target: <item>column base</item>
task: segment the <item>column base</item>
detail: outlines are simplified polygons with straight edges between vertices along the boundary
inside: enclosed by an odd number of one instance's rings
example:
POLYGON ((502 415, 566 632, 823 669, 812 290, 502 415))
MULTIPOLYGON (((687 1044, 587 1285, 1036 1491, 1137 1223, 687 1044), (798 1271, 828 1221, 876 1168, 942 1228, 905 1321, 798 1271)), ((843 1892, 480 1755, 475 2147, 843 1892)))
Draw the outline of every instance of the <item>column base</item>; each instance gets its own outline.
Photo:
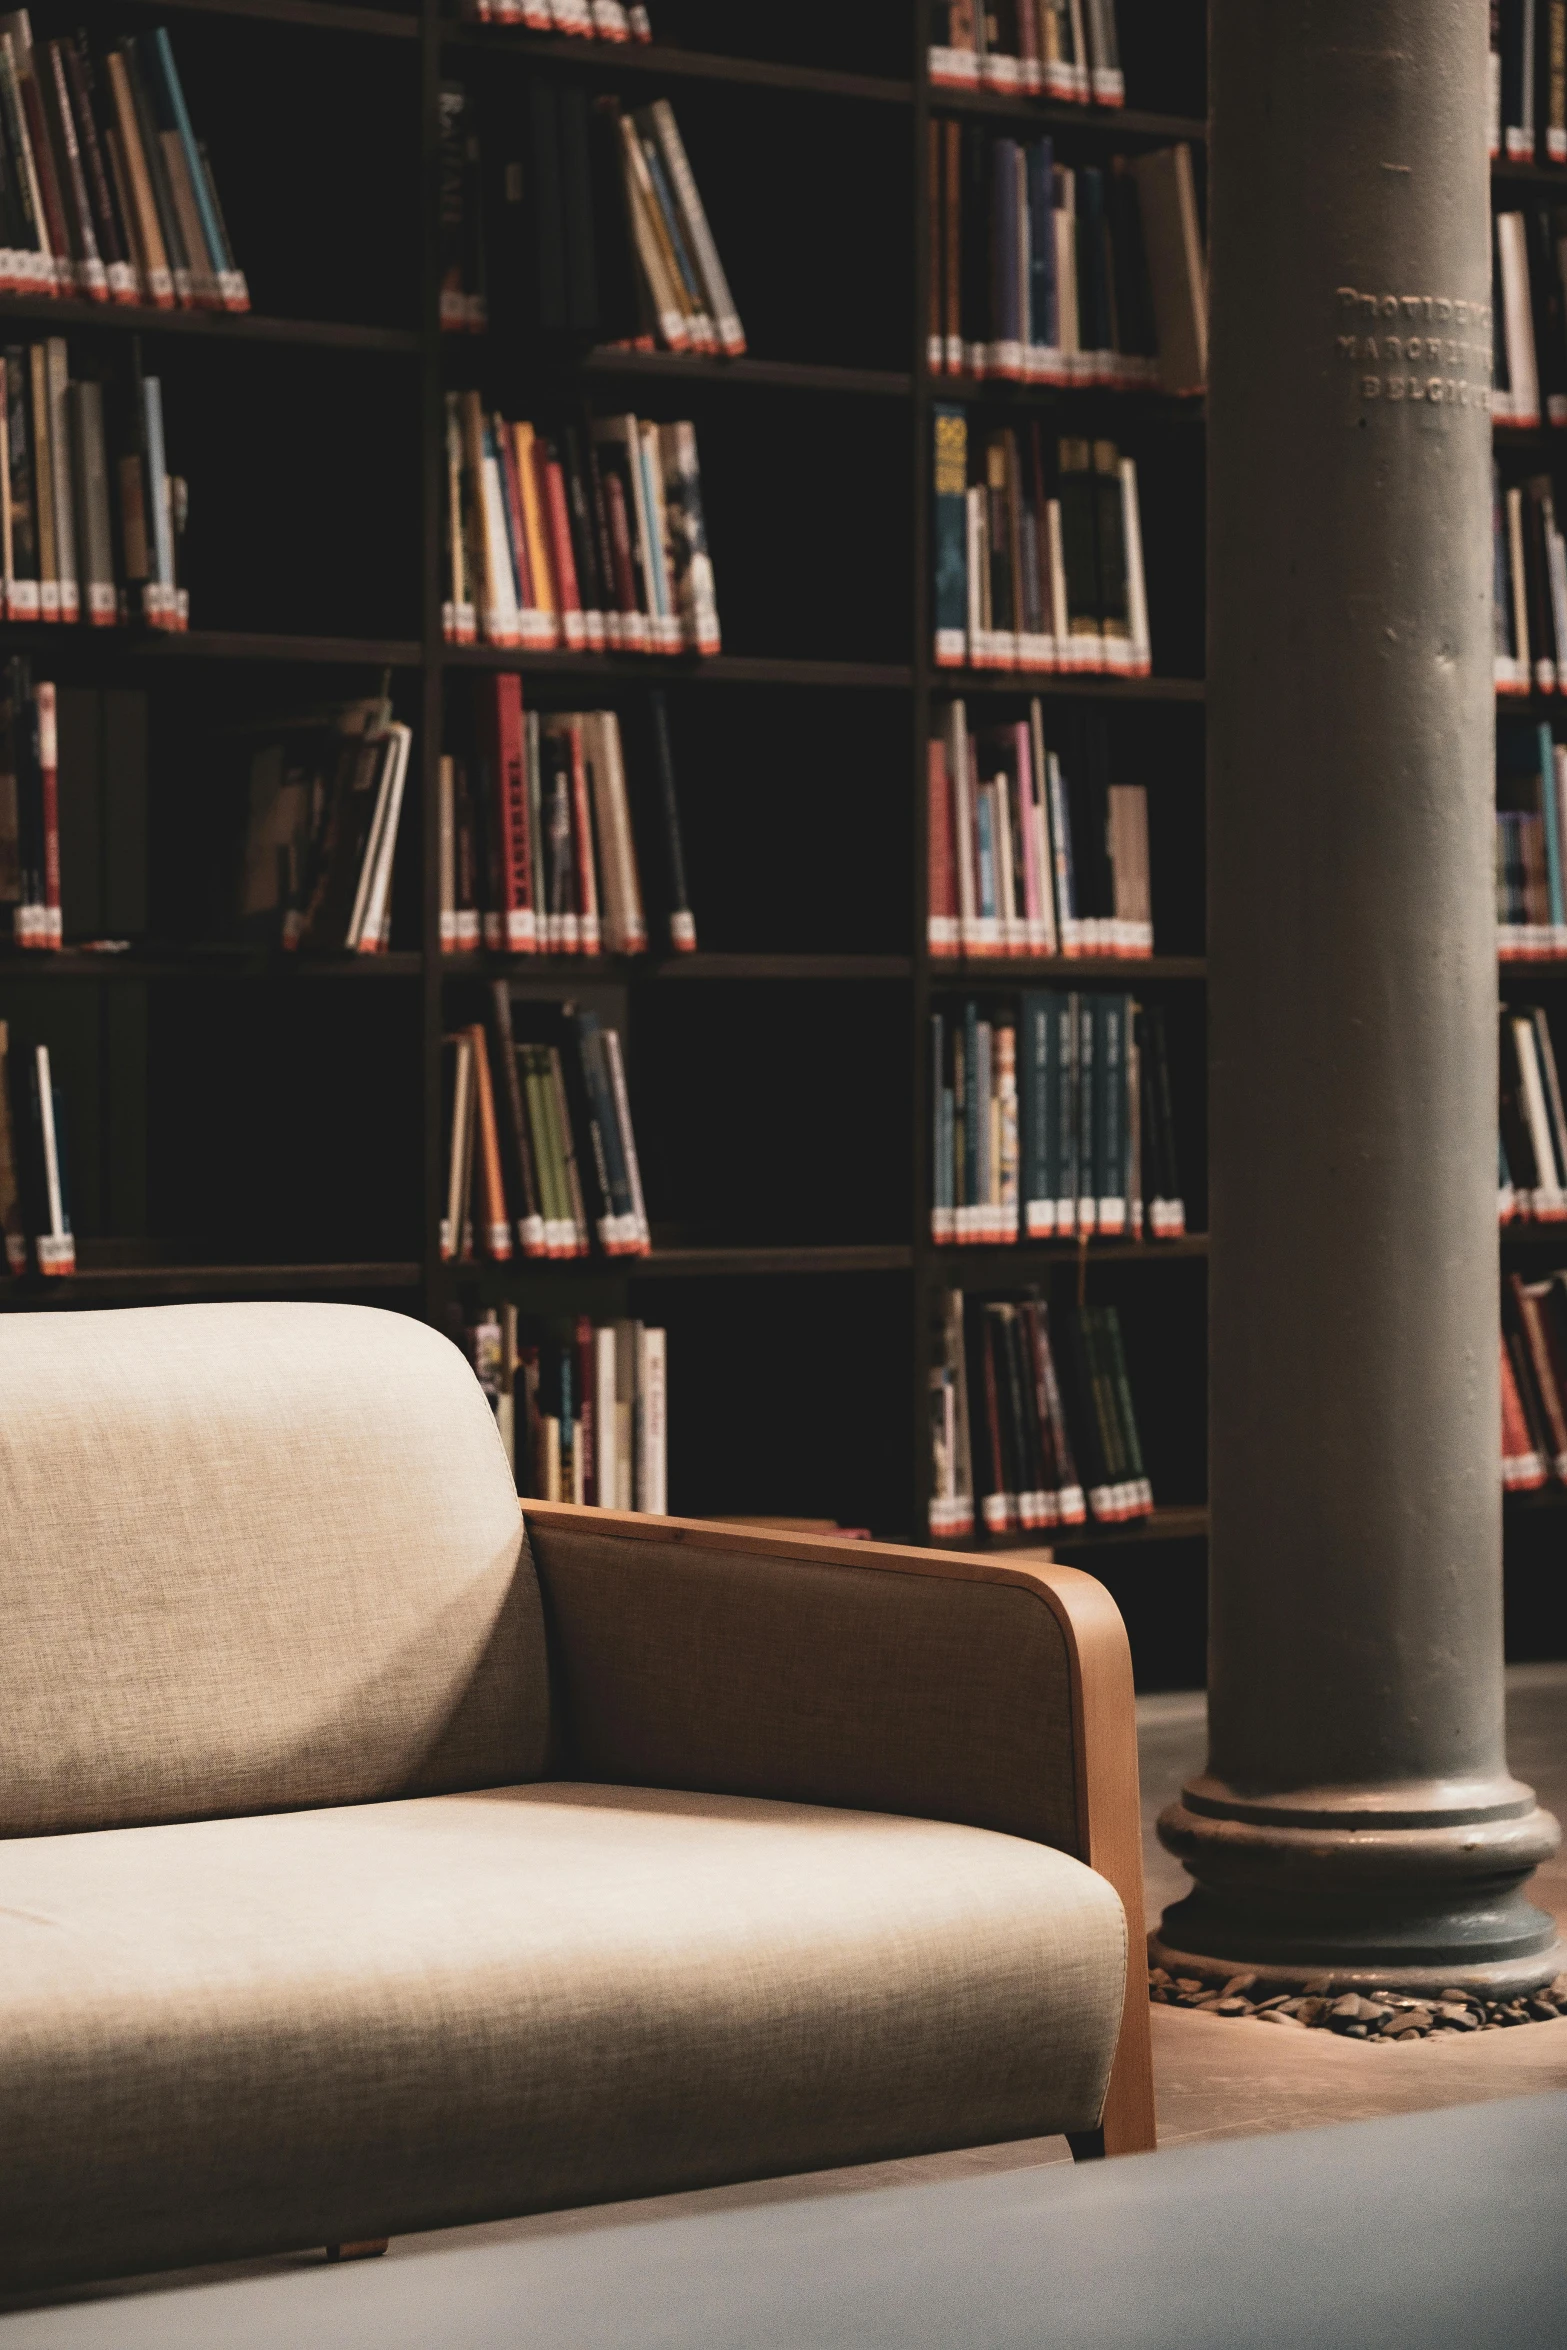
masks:
POLYGON ((1193 1782, 1159 1820, 1160 1838, 1198 1880, 1192 1894, 1167 1910, 1150 1945, 1156 1961, 1174 1972, 1242 1967, 1281 1984, 1328 1975, 1336 1988, 1438 1991, 1450 1986, 1496 1998, 1538 1988, 1563 1970, 1567 1956, 1553 1919, 1527 1902, 1521 1887, 1561 1840, 1557 1823, 1517 1781, 1299 1791, 1262 1798, 1244 1797, 1210 1777, 1193 1782))

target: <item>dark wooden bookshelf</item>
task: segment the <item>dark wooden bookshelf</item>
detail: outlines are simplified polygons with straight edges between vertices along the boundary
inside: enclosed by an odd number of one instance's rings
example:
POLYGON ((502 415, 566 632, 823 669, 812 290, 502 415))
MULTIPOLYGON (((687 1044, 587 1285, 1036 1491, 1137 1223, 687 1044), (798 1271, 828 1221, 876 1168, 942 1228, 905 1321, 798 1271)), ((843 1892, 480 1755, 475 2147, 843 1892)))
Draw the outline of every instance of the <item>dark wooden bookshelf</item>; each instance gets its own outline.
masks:
MULTIPOLYGON (((1172 876, 1154 958, 950 963, 926 951, 925 743, 936 705, 957 694, 1003 716, 1042 696, 1049 728, 1098 705, 1123 773, 1201 822, 1201 400, 932 378, 926 363, 927 124, 951 113, 1048 130, 1068 160, 1201 137, 1200 10, 1182 0, 1189 68, 1167 77, 1168 8, 1121 0, 1131 102, 1123 112, 929 88, 924 7, 810 19, 654 0, 655 45, 619 47, 453 23, 432 0, 408 13, 309 0, 169 0, 175 48, 257 307, 239 319, 0 296, 13 340, 48 331, 111 353, 135 333, 166 386, 172 457, 192 484, 191 633, 0 627, 0 653, 25 652, 61 689, 62 762, 84 763, 75 845, 65 842, 67 953, 0 955, 0 1017, 50 1041, 72 1115, 72 1178, 81 1270, 74 1280, 0 1283, 0 1307, 23 1310, 287 1295, 378 1301, 456 1334, 476 1306, 511 1299, 549 1321, 636 1311, 670 1329, 670 1506, 693 1515, 775 1509, 925 1539, 931 1306, 944 1284, 1118 1301, 1160 1508, 1148 1522, 1027 1537, 1070 1553, 1201 1542, 1206 1232, 1171 1241, 949 1250, 931 1245, 925 1051, 931 1007, 955 994, 1098 982, 1162 991, 1188 1035, 1189 1216, 1203 1221, 1201 855, 1172 876), (745 358, 529 349, 439 331, 438 95, 445 78, 521 106, 531 75, 647 98, 670 92, 750 337, 745 358), (444 390, 466 379, 521 416, 624 409, 697 422, 725 651, 711 661, 453 647, 441 641, 444 390), (514 670, 541 711, 613 704, 630 728, 654 686, 666 689, 701 952, 625 959, 439 953, 436 780, 448 722, 485 671, 514 670), (983 421, 1035 406, 1059 428, 1123 437, 1141 465, 1157 677, 938 672, 930 656, 928 517, 932 402, 953 396, 983 421), (655 1243, 647 1258, 443 1264, 441 1041, 502 976, 524 998, 590 1001, 622 1025, 655 1243), (417 737, 398 855, 391 953, 300 957, 222 943, 218 913, 245 788, 219 750, 251 723, 382 686, 417 737), (130 940, 124 954, 81 952, 92 938, 130 940)), ((153 0, 107 0, 111 29, 144 23, 153 0)))

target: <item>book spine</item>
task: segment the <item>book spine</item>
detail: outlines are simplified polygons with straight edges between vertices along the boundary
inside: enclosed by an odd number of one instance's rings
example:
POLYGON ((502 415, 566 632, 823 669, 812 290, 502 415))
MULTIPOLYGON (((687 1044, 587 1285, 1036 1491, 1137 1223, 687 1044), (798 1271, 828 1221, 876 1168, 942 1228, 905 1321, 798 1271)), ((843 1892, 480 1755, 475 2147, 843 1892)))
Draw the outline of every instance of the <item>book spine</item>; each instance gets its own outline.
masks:
POLYGON ((672 183, 683 227, 695 258, 722 350, 730 357, 744 354, 746 339, 670 105, 663 99, 654 102, 651 112, 659 149, 672 183))
POLYGON ((57 950, 63 945, 56 698, 55 684, 41 680, 32 691, 42 819, 43 883, 43 925, 40 945, 57 950))
POLYGON ((937 404, 933 411, 934 450, 933 461, 934 660, 939 667, 961 667, 966 660, 969 623, 969 581, 966 413, 960 406, 937 404))
POLYGON ((50 337, 45 346, 45 374, 51 479, 53 490, 58 595, 61 621, 74 624, 79 618, 81 602, 78 571, 69 416, 67 405, 68 379, 67 347, 63 338, 50 337))
POLYGON ((488 692, 486 712, 493 784, 497 802, 500 855, 500 905, 504 948, 516 954, 538 951, 537 895, 533 864, 523 732, 521 680, 513 673, 486 680, 488 692))
POLYGON ((504 980, 495 980, 491 988, 494 1030, 505 1090, 517 1185, 516 1238, 522 1254, 529 1257, 540 1257, 549 1253, 539 1183, 512 1026, 509 987, 504 980))
POLYGON ((482 1239, 485 1254, 497 1262, 510 1261, 513 1252, 502 1171, 499 1131, 484 1029, 477 1022, 469 1028, 475 1085, 478 1161, 483 1202, 482 1239))
POLYGON ((649 1254, 651 1245, 650 1229, 641 1179, 619 1033, 613 1026, 602 1031, 602 1040, 627 1178, 632 1213, 641 1255, 649 1254))
POLYGON ((44 90, 44 112, 55 132, 59 153, 65 162, 64 189, 67 194, 76 250, 76 290, 89 301, 106 302, 109 297, 108 277, 98 246, 79 142, 77 137, 61 42, 51 41, 44 51, 48 77, 44 90))
POLYGON ((124 55, 117 48, 104 59, 115 113, 119 147, 135 219, 142 260, 146 299, 157 309, 175 306, 175 285, 165 244, 124 55))
POLYGON ((52 1081, 49 1047, 43 1043, 35 1047, 35 1079, 45 1192, 49 1230, 35 1235, 35 1251, 39 1272, 46 1276, 69 1276, 76 1272, 75 1245, 69 1218, 64 1167, 62 1100, 52 1081))
POLYGON ((675 953, 695 952, 698 943, 688 892, 665 697, 662 689, 654 689, 648 701, 665 852, 668 893, 670 945, 675 953))

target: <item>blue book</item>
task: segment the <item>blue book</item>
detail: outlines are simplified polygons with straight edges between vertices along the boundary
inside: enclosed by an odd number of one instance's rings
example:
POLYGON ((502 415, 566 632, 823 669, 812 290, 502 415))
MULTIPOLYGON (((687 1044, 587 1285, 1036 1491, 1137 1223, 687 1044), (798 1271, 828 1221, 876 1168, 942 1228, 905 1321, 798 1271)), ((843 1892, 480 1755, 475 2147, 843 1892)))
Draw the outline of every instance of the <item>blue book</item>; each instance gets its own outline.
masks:
POLYGON ((1536 732, 1539 762, 1540 804, 1543 818, 1551 924, 1559 930, 1567 923, 1567 898, 1563 885, 1562 848, 1556 787, 1554 747, 1549 723, 1541 723, 1536 732))
POLYGON ((990 350, 986 358, 989 368, 1008 373, 1021 373, 1021 346, 1026 337, 1026 323, 1021 316, 1019 252, 1020 209, 1018 199, 1018 143, 1010 138, 998 138, 992 150, 990 350))
POLYGON ((1026 180, 1029 246, 1030 344, 1056 350, 1060 343, 1056 273, 1053 171, 1053 142, 1045 137, 1031 143, 1026 150, 1026 180))
MULTIPOLYGON (((960 1237, 977 1238, 977 1218, 983 1212, 980 1206, 981 1124, 979 1021, 977 1004, 972 999, 964 1005, 963 1036, 963 1104, 964 1124, 963 1147, 963 1205, 959 1220, 960 1237)), ((988 1088, 982 1111, 988 1122, 988 1088)))
POLYGON ((997 918, 996 865, 996 847, 993 822, 994 804, 989 792, 981 791, 977 796, 978 895, 979 899, 978 913, 981 921, 995 922, 997 918))
POLYGON ((933 409, 933 554, 934 658, 938 666, 963 666, 967 654, 968 594, 967 561, 967 416, 962 407, 938 402, 933 409))

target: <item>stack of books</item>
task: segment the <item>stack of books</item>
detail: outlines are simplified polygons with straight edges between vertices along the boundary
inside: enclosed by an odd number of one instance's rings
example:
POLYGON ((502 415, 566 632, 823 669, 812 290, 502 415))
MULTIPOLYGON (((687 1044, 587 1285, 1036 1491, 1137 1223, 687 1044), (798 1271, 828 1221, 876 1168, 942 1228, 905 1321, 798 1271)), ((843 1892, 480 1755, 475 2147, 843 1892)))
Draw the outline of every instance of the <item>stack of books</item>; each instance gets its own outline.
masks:
POLYGON ((28 10, 0 18, 0 289, 162 309, 178 306, 243 311, 250 307, 246 281, 234 260, 206 149, 194 132, 168 34, 163 26, 91 51, 85 32, 34 46, 28 10))
POLYGON ((1047 1238, 1176 1238, 1185 1231, 1185 1207, 1178 1170, 1168 1050, 1162 1010, 1110 992, 1026 992, 1015 1006, 966 1003, 957 1014, 937 1013, 931 1017, 932 1157, 932 1240, 941 1245, 1002 1245, 1047 1238))
POLYGON ((667 1515, 667 1332, 632 1319, 596 1323, 585 1315, 565 1324, 520 1317, 514 1303, 483 1309, 464 1331, 464 1344, 493 1411, 520 1493, 536 1499, 667 1515))
POLYGON ((928 748, 928 946, 941 957, 1147 957, 1154 951, 1145 786, 1108 783, 1108 742, 1102 725, 1090 721, 1084 730, 1084 758, 1073 782, 1064 775, 1059 755, 1045 747, 1041 704, 1034 699, 1029 718, 971 733, 963 701, 948 705, 928 748))
POLYGON ((526 648, 714 655, 722 649, 713 570, 709 555, 695 429, 690 422, 656 425, 629 415, 595 420, 585 433, 568 424, 556 437, 484 410, 476 392, 447 395, 447 588, 442 624, 447 641, 526 648))
POLYGON ((1567 1121, 1550 1027, 1543 1007, 1504 1006, 1500 1015, 1499 1058, 1499 1215, 1502 1222, 1548 1223, 1567 1220, 1567 1121))
POLYGON ((968 1535, 978 1523, 992 1535, 1078 1524, 1123 1524, 1149 1515, 1155 1503, 1141 1448, 1116 1308, 1083 1304, 1059 1319, 1065 1343, 1059 1356, 1052 1344, 1050 1315, 1037 1290, 1011 1298, 977 1298, 952 1290, 940 1293, 930 1383, 932 1478, 929 1525, 933 1536, 968 1535))
POLYGON ((1025 431, 997 427, 972 452, 965 410, 941 403, 934 408, 934 657, 938 667, 1147 676, 1151 658, 1136 464, 1107 439, 1060 438, 1048 452, 1036 418, 1025 431))
POLYGON ((936 0, 928 59, 929 78, 936 87, 967 88, 982 86, 1004 91, 1036 93, 1055 100, 1115 107, 1125 105, 1125 89, 1118 42, 1115 0, 936 0))
POLYGON ((629 112, 617 100, 540 79, 530 83, 516 115, 491 110, 481 128, 471 93, 458 83, 442 85, 441 323, 449 332, 495 327, 536 345, 540 338, 736 357, 746 350, 746 338, 672 108, 666 99, 629 112))
POLYGON ((985 379, 1195 393, 1206 379, 1207 311, 1202 237, 1188 146, 1076 169, 1055 162, 1051 137, 1025 142, 948 120, 931 126, 932 220, 928 354, 931 372, 985 379))
POLYGON ((650 946, 638 833, 662 885, 661 938, 675 954, 694 951, 698 940, 687 890, 664 695, 649 695, 653 774, 634 795, 629 790, 619 714, 612 710, 548 714, 523 710, 520 678, 504 674, 476 680, 465 750, 443 756, 439 769, 440 939, 443 954, 489 950, 528 954, 639 954, 650 946))
POLYGON ((574 0, 463 0, 462 15, 463 22, 516 27, 538 32, 597 39, 612 43, 648 43, 653 40, 649 12, 640 0, 574 0))
POLYGON ((391 701, 374 697, 338 705, 279 730, 264 728, 251 762, 248 823, 238 909, 242 936, 290 951, 384 952, 391 944, 393 871, 412 749, 412 729, 393 718, 391 701))
POLYGON ((607 1257, 646 1257, 651 1245, 619 1032, 592 1010, 575 1004, 512 1003, 507 983, 492 987, 490 1033, 477 1021, 445 1039, 447 1190, 440 1241, 443 1260, 508 1262, 515 1252, 530 1258, 587 1257, 594 1244, 607 1257))

